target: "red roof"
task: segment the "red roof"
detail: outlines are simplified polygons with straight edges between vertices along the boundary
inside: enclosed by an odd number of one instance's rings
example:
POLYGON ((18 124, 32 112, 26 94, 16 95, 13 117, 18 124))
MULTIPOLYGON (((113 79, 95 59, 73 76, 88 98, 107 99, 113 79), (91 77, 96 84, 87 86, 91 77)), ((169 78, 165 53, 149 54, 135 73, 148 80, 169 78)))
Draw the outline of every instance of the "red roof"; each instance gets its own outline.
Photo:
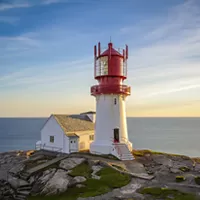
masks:
MULTIPOLYGON (((123 57, 123 55, 122 55, 117 51, 113 48, 112 47, 112 43, 107 44, 111 46, 111 56, 119 56, 123 57)), ((110 51, 109 48, 106 50, 101 54, 100 53, 100 57, 103 56, 109 56, 110 55, 110 51)))

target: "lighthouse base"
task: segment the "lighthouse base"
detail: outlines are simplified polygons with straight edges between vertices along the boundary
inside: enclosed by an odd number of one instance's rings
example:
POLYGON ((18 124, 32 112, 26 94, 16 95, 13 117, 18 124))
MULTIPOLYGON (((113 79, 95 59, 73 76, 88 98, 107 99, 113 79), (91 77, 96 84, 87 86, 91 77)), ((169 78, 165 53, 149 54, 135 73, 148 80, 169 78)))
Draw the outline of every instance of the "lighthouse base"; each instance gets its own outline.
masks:
POLYGON ((90 152, 94 154, 112 154, 113 149, 113 145, 111 144, 109 144, 105 145, 107 144, 102 144, 93 142, 93 143, 90 144, 90 152))
MULTIPOLYGON (((103 144, 96 143, 94 142, 90 144, 90 153, 100 155, 113 155, 119 159, 122 160, 133 160, 134 158, 130 150, 129 149, 128 145, 124 143, 120 143, 106 144, 108 145, 101 143, 103 144)), ((132 147, 132 144, 131 145, 132 147)))

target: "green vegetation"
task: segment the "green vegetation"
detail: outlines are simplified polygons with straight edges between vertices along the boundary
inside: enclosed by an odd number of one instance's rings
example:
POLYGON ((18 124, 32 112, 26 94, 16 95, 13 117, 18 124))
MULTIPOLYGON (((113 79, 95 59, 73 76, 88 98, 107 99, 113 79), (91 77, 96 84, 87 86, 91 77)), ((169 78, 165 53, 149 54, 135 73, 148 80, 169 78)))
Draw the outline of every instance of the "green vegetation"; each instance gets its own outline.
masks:
POLYGON ((143 188, 140 192, 140 193, 145 194, 152 195, 156 199, 160 198, 159 199, 167 200, 171 199, 172 200, 197 200, 197 197, 193 194, 180 192, 179 190, 166 188, 152 187, 148 187, 150 188, 143 188))
POLYGON ((195 180, 196 184, 200 185, 200 176, 196 176, 198 177, 195 177, 195 180))
POLYGON ((185 181, 185 177, 183 176, 176 176, 176 182, 181 182, 185 181))
POLYGON ((72 169, 72 172, 69 173, 69 175, 74 177, 77 176, 84 176, 86 178, 90 178, 92 171, 92 170, 86 162, 84 162, 72 169))
POLYGON ((98 176, 102 176, 101 177, 100 181, 105 185, 107 185, 111 188, 116 188, 121 187, 128 184, 129 183, 131 179, 129 175, 125 174, 123 174, 109 167, 106 167, 100 170, 100 171, 96 173, 98 176))
POLYGON ((121 174, 121 173, 111 168, 107 167, 100 170, 97 174, 97 175, 102 176, 100 180, 93 179, 87 177, 91 177, 91 170, 88 164, 86 163, 82 163, 73 169, 70 175, 75 176, 84 176, 88 178, 86 181, 82 183, 85 187, 79 188, 75 187, 69 188, 66 192, 59 195, 49 196, 31 196, 27 199, 30 200, 75 200, 79 197, 88 197, 97 196, 108 192, 115 188, 121 187, 128 184, 131 180, 130 176, 121 174))
POLYGON ((176 154, 162 152, 158 152, 146 149, 142 150, 138 150, 134 149, 132 151, 133 156, 139 157, 141 156, 145 156, 145 154, 156 154, 172 156, 180 157, 184 159, 190 159, 188 156, 176 154))
POLYGON ((196 163, 200 163, 200 157, 196 157, 198 158, 192 158, 192 160, 196 163))
POLYGON ((185 167, 180 167, 179 169, 184 172, 189 172, 190 170, 188 167, 184 166, 185 167))

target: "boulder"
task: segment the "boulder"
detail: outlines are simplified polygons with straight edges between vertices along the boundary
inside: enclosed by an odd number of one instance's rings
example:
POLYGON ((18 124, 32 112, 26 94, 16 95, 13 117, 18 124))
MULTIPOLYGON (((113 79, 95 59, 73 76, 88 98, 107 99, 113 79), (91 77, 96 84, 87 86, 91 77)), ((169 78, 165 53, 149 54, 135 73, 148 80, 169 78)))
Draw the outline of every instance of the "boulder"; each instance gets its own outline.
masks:
POLYGON ((86 160, 85 158, 69 158, 62 160, 59 165, 59 167, 67 170, 71 169, 75 167, 80 164, 86 160))
POLYGON ((8 177, 8 182, 12 187, 12 188, 16 189, 21 186, 26 185, 29 183, 21 179, 11 176, 8 177))
POLYGON ((170 172, 176 174, 182 174, 183 173, 180 169, 176 168, 170 168, 170 172))
POLYGON ((73 185, 79 183, 85 182, 86 180, 86 178, 82 176, 77 176, 73 178, 70 184, 71 185, 72 184, 73 185))
POLYGON ((102 169, 102 166, 98 165, 93 165, 92 168, 93 171, 92 174, 91 174, 93 179, 95 179, 99 180, 101 177, 96 175, 96 173, 102 169))
POLYGON ((67 190, 68 187, 72 178, 69 176, 67 174, 65 170, 60 169, 58 170, 54 173, 53 177, 48 180, 43 189, 41 193, 42 195, 46 194, 44 195, 51 195, 61 193, 67 190))
POLYGON ((54 175, 56 171, 56 169, 52 168, 47 170, 42 173, 40 173, 34 176, 34 175, 29 178, 29 181, 32 185, 33 183, 32 194, 36 195, 40 194, 47 183, 54 175))
POLYGON ((191 174, 186 174, 185 177, 185 183, 189 184, 190 185, 194 185, 195 183, 195 175, 191 174))
POLYGON ((45 183, 51 179, 54 175, 56 171, 56 169, 54 168, 50 168, 52 169, 49 169, 43 172, 43 174, 38 180, 38 182, 45 183))
POLYGON ((85 187, 85 185, 81 184, 77 184, 76 187, 79 188, 85 187))

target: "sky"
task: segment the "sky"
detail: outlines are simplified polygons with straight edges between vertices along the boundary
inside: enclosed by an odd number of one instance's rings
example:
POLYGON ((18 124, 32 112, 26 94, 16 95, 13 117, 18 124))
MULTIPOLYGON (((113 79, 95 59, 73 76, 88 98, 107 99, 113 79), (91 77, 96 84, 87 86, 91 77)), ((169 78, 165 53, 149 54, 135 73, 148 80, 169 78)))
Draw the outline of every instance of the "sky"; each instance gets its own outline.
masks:
POLYGON ((100 41, 103 48, 106 48, 111 36, 112 41, 115 47, 124 47, 126 43, 129 47, 128 77, 124 84, 130 85, 132 89, 131 96, 126 98, 127 116, 140 117, 195 117, 200 116, 200 0, 194 0, 116 0, 15 0, 0 0, 0 117, 46 117, 53 113, 63 113, 67 114, 84 112, 90 110, 95 110, 95 98, 90 95, 90 87, 98 83, 94 80, 93 63, 93 47, 100 41))

